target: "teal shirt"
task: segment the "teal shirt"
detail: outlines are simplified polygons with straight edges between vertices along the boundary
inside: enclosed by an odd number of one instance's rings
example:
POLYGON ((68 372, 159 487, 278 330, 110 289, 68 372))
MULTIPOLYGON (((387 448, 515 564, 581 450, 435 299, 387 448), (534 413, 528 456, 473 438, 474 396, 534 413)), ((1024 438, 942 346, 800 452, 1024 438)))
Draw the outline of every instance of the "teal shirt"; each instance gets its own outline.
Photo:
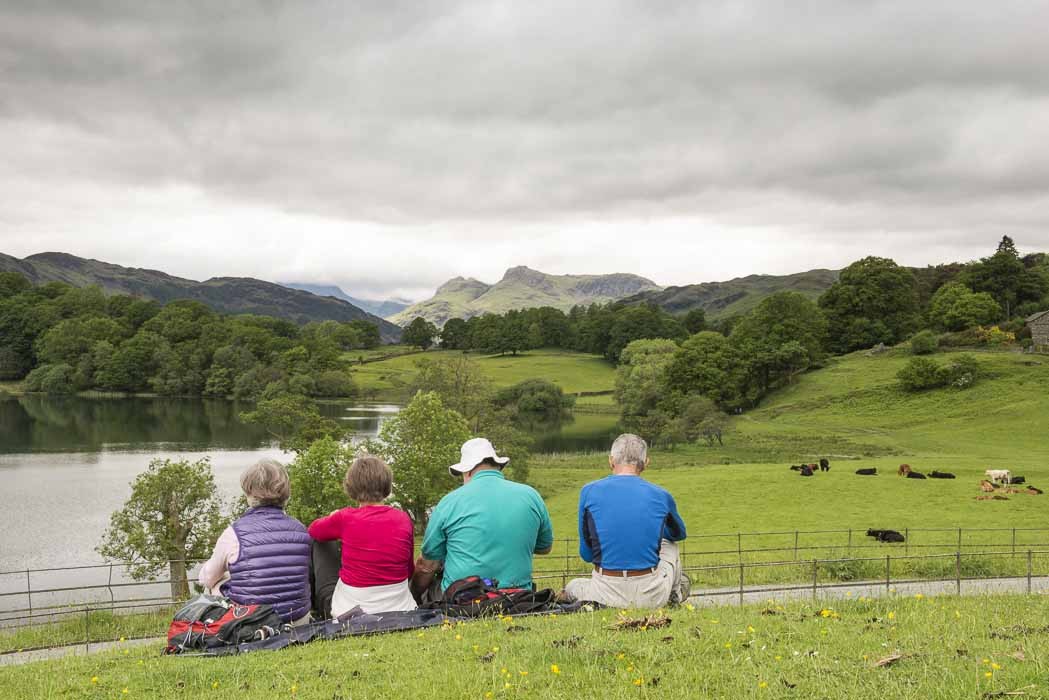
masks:
POLYGON ((422 546, 422 556, 427 559, 444 562, 442 590, 458 579, 473 575, 497 579, 499 587, 528 587, 532 585, 532 559, 535 551, 549 549, 553 543, 552 525, 548 511, 540 495, 532 487, 506 480, 501 471, 485 470, 474 475, 470 482, 446 495, 433 510, 427 526, 422 546))

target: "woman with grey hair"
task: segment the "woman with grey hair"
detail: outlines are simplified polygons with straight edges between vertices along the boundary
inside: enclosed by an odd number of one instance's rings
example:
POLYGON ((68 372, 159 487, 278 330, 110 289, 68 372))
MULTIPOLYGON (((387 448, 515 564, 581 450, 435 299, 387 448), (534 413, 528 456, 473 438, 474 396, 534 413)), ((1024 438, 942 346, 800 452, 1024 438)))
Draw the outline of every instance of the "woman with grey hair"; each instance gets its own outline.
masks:
POLYGON ((298 624, 308 622, 311 603, 309 577, 311 540, 304 525, 283 511, 290 495, 290 481, 286 469, 273 459, 263 459, 246 469, 241 476, 240 484, 250 508, 221 534, 211 557, 201 568, 199 582, 210 592, 217 592, 240 604, 271 604, 283 621, 298 624))

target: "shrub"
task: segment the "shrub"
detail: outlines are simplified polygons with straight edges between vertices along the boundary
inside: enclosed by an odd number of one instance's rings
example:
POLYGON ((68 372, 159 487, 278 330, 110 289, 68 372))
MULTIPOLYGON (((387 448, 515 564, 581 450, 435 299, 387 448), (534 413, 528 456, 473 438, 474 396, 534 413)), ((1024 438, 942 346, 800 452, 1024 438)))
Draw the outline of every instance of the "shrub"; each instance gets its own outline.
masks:
POLYGON ((346 372, 338 370, 328 370, 319 373, 315 379, 315 395, 325 397, 349 397, 355 395, 355 386, 353 381, 350 376, 346 372))
POLYGON ((964 389, 973 385, 982 373, 979 362, 971 355, 966 354, 957 357, 940 370, 943 385, 964 389))
POLYGON ((929 330, 924 330, 913 336, 910 341, 912 355, 926 355, 935 352, 938 346, 938 339, 936 334, 929 330))
POLYGON ((974 330, 976 338, 980 344, 991 346, 1001 346, 1015 343, 1016 339, 1015 333, 1002 330, 999 326, 995 325, 987 328, 979 327, 974 330))
POLYGON ((938 363, 930 359, 922 357, 913 357, 906 366, 897 373, 897 378, 903 390, 909 392, 917 392, 943 386, 945 381, 943 370, 938 363))
POLYGON ((45 364, 35 369, 27 375, 25 382, 25 390, 31 392, 41 392, 51 394, 74 394, 73 369, 69 364, 62 363, 60 364, 45 364))

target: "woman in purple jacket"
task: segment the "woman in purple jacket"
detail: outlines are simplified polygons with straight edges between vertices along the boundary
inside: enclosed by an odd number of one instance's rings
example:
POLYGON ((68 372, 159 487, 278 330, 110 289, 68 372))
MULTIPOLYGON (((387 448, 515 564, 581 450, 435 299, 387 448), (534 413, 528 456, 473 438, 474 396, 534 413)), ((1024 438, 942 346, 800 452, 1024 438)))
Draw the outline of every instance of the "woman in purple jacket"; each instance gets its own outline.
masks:
POLYGON ((283 621, 298 624, 308 623, 311 604, 309 573, 311 540, 304 525, 283 511, 290 495, 289 473, 275 460, 264 459, 251 466, 241 475, 240 484, 251 509, 227 528, 218 539, 212 556, 201 568, 199 582, 209 592, 217 592, 240 604, 271 604, 283 621))

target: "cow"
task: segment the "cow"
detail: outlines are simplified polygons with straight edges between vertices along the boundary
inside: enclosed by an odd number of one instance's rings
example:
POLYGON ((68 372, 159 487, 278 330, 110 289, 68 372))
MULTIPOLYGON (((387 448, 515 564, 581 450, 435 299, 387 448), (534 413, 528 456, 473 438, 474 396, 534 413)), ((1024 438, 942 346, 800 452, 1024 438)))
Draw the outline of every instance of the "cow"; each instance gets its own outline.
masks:
POLYGON ((813 476, 813 471, 810 465, 802 465, 800 471, 800 476, 809 477, 813 476))
POLYGON ((792 465, 791 467, 790 465, 790 470, 795 471, 801 471, 803 467, 803 465, 792 465))
POLYGON ((902 534, 894 530, 881 530, 869 529, 866 534, 871 537, 875 538, 880 542, 890 543, 895 542, 904 542, 905 538, 902 534))
POLYGON ((1024 476, 1012 476, 1010 482, 1012 484, 1023 484, 1027 482, 1024 476))
POLYGON ((819 466, 821 471, 830 471, 830 464, 828 458, 821 458, 819 461, 819 466))
POLYGON ((955 479, 956 477, 953 473, 941 472, 934 470, 929 474, 929 478, 936 479, 955 479))
POLYGON ((1007 484, 1011 483, 1011 475, 1009 470, 999 469, 987 469, 984 474, 993 482, 1007 484))
POLYGON ((981 491, 988 493, 994 492, 997 486, 991 482, 986 480, 981 480, 980 485, 981 491))
POLYGON ((927 478, 925 474, 915 471, 908 471, 906 474, 906 478, 911 479, 921 479, 923 480, 927 478))
POLYGON ((987 500, 998 500, 1005 501, 1009 500, 1007 497, 996 494, 992 495, 985 495, 977 496, 976 500, 986 501, 987 500))
POLYGON ((1032 486, 1027 486, 1024 492, 1033 495, 1039 495, 1044 494, 1042 490, 1032 486))
POLYGON ((911 472, 911 468, 909 464, 901 464, 898 469, 897 476, 907 476, 911 472))
POLYGON ((862 468, 857 470, 856 470, 855 474, 860 475, 877 475, 877 468, 862 468))

